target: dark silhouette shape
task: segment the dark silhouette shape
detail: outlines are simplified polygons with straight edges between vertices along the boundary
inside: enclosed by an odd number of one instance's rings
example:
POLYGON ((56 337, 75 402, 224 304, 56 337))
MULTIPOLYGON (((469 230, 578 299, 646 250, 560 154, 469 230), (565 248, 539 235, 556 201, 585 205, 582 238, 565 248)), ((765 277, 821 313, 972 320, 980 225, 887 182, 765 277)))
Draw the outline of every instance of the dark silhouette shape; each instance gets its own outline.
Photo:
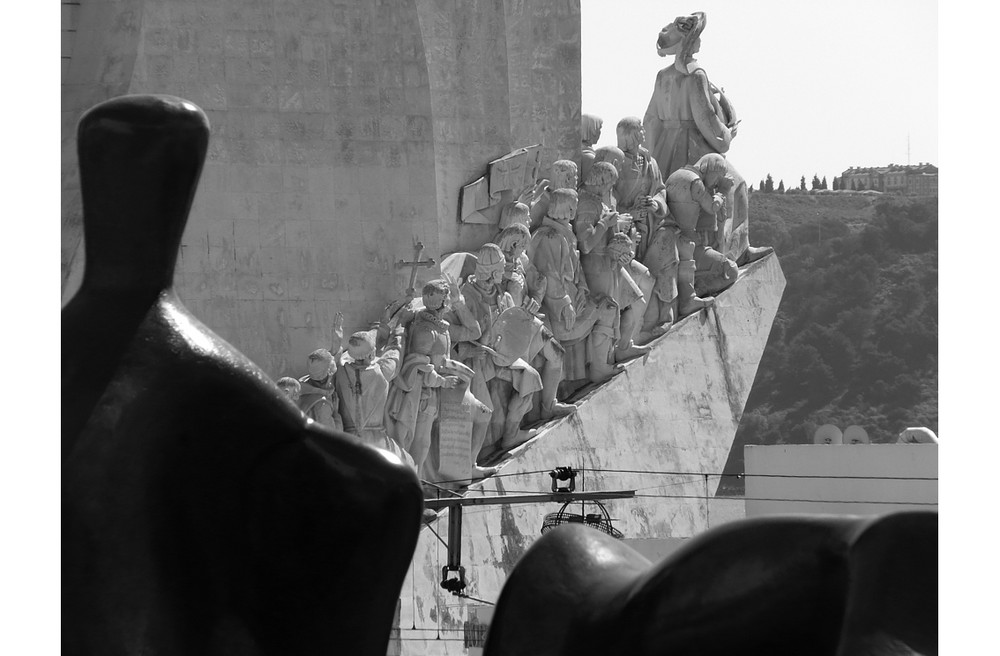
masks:
POLYGON ((199 107, 171 96, 130 96, 111 100, 89 110, 80 121, 78 136, 87 261, 83 285, 62 313, 62 505, 63 511, 62 624, 64 654, 386 654, 395 603, 417 539, 422 508, 421 491, 413 473, 388 454, 363 445, 357 439, 308 422, 258 367, 205 327, 182 306, 170 288, 178 247, 210 138, 207 119, 199 107))
POLYGON ((501 593, 487 638, 486 656, 594 656, 610 654, 637 656, 720 656, 738 653, 774 656, 873 656, 877 654, 937 654, 937 514, 912 512, 876 518, 821 516, 776 516, 726 524, 697 537, 655 567, 625 544, 590 528, 570 524, 545 533, 518 562, 501 593))

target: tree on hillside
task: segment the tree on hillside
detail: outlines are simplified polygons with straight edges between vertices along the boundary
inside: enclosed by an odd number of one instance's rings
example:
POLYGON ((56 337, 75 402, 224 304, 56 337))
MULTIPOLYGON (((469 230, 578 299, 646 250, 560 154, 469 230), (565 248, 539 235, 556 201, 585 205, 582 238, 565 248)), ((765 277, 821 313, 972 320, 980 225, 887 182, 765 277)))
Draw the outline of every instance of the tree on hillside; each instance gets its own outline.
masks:
POLYGON ((811 183, 811 189, 814 190, 822 189, 820 181, 817 174, 814 174, 811 183))
POLYGON ((765 192, 765 181, 762 179, 760 182, 758 189, 763 192, 764 190, 765 192))
POLYGON ((800 184, 799 189, 803 191, 807 190, 805 178, 803 175, 800 180, 800 184))
POLYGON ((777 190, 778 193, 783 194, 785 193, 785 189, 784 184, 782 178, 779 183, 777 190))
POLYGON ((767 173, 764 189, 765 193, 770 193, 774 192, 774 186, 773 179, 770 173, 767 173))
POLYGON ((820 188, 824 190, 828 189, 826 177, 824 176, 820 184, 820 188))

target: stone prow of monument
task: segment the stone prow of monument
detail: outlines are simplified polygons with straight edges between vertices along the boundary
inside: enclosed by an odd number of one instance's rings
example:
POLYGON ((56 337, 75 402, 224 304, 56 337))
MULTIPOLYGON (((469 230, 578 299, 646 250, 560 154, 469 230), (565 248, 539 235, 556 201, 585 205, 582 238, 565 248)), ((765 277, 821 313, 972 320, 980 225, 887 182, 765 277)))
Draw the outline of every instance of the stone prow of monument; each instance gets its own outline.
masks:
POLYGON ((374 656, 385 654, 398 591, 417 538, 422 501, 416 477, 398 458, 305 419, 258 366, 211 331, 186 309, 171 288, 177 247, 205 155, 209 126, 203 111, 179 97, 142 95, 117 98, 94 107, 81 119, 78 137, 88 259, 82 285, 62 311, 62 645, 70 655, 309 654, 344 652, 374 656))
MULTIPOLYGON (((499 474, 471 485, 464 496, 489 498, 511 494, 550 493, 551 478, 545 472, 567 465, 579 470, 577 491, 610 491, 635 489, 637 479, 663 483, 647 496, 603 502, 616 527, 629 538, 692 537, 710 528, 710 503, 714 498, 786 283, 777 256, 771 255, 742 268, 735 284, 717 296, 714 306, 683 318, 653 342, 649 358, 626 362, 624 371, 577 399, 577 413, 542 425, 528 441, 498 458, 499 474)), ((434 641, 435 635, 460 636, 477 602, 453 598, 441 588, 441 567, 446 549, 437 537, 447 534, 450 512, 443 509, 429 528, 422 529, 412 564, 400 595, 399 629, 401 654, 459 654, 444 641, 434 641)), ((515 564, 537 538, 546 515, 560 509, 555 503, 467 507, 462 520, 462 564, 467 582, 465 593, 477 599, 495 601, 515 564)), ((585 506, 588 513, 597 511, 594 505, 585 506)))

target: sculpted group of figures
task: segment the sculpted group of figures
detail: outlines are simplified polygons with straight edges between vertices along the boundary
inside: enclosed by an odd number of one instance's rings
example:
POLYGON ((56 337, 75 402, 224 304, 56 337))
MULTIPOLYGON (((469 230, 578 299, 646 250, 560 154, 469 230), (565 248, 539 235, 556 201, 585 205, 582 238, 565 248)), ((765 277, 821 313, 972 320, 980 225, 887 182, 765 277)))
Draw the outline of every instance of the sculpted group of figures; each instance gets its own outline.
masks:
POLYGON ((517 446, 524 417, 543 420, 572 413, 576 407, 560 402, 589 382, 601 383, 620 370, 623 362, 649 352, 649 341, 665 333, 674 322, 713 303, 711 296, 734 284, 740 267, 772 251, 748 245, 747 184, 724 156, 738 130, 733 107, 694 60, 706 16, 699 12, 676 20, 660 32, 656 47, 661 56, 675 55, 675 63, 659 73, 645 118, 625 117, 616 125, 617 147, 593 147, 600 138, 602 119, 586 114, 582 117, 582 157, 580 163, 565 159, 554 161, 551 178, 529 188, 501 210, 498 235, 475 253, 454 254, 441 263, 442 277, 423 286, 422 303, 408 297, 390 305, 375 330, 352 334, 345 356, 322 350, 310 355, 310 376, 279 381, 293 394, 300 385, 299 406, 316 418, 411 459, 422 479, 435 482, 448 479, 432 444, 440 432, 441 390, 458 390, 471 428, 471 468, 485 455, 517 446))

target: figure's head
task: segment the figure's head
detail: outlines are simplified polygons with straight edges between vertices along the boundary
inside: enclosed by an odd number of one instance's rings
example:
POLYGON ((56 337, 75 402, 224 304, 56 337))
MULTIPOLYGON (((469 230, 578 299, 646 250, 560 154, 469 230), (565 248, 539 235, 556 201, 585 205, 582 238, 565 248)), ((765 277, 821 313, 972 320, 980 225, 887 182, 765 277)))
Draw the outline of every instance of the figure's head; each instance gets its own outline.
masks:
POLYGON ((616 182, 618 178, 618 173, 615 167, 611 164, 607 162, 595 162, 591 167, 585 181, 585 186, 595 191, 603 192, 609 190, 616 182))
POLYGON ((635 152, 639 147, 643 145, 645 138, 645 133, 641 118, 630 116, 621 119, 617 125, 616 131, 618 147, 624 151, 629 152, 635 152))
POLYGON ((526 225, 517 223, 502 230, 497 239, 497 243, 507 259, 512 261, 517 258, 525 251, 530 240, 530 233, 526 225))
POLYGON ((528 206, 523 203, 515 201, 504 206, 501 212, 498 226, 501 231, 514 224, 522 224, 526 226, 530 224, 530 211, 528 206))
POLYGON ((334 371, 333 357, 329 350, 320 347, 307 356, 308 366, 308 372, 311 379, 318 380, 323 380, 334 371))
POLYGON ((552 183, 551 185, 553 189, 576 189, 578 185, 578 171, 577 164, 570 160, 556 160, 552 166, 552 183))
POLYGON ((634 256, 634 243, 627 234, 620 232, 614 234, 609 241, 607 248, 607 252, 610 257, 621 266, 628 266, 634 256))
POLYGON ((707 188, 720 187, 724 190, 728 190, 733 184, 733 179, 729 172, 728 163, 724 156, 717 153, 708 153, 700 158, 695 162, 694 166, 699 172, 707 188))
POLYGON ((375 338, 374 331, 359 331, 351 335, 348 341, 347 352, 355 362, 366 362, 371 358, 375 350, 375 338))
POLYGON ((582 114, 581 119, 581 134, 583 146, 592 146, 600 139, 603 122, 602 118, 589 114, 582 114))
POLYGON ((422 289, 422 298, 425 309, 433 311, 437 311, 444 308, 450 293, 450 288, 447 281, 443 279, 436 279, 426 283, 422 289))
POLYGON ((575 189, 565 188, 560 188, 553 190, 548 211, 548 216, 554 219, 566 221, 570 221, 575 218, 578 201, 578 196, 575 189))
POLYGON ((477 262, 475 276, 477 282, 488 286, 497 284, 502 280, 505 264, 505 259, 502 250, 498 245, 491 243, 486 243, 476 252, 477 262))
POLYGON ((693 55, 700 50, 700 36, 707 23, 707 18, 704 12, 696 12, 686 16, 677 17, 671 24, 666 26, 660 31, 657 41, 657 53, 662 57, 669 55, 677 55, 682 62, 687 63, 693 55))
POLYGON ((275 383, 291 401, 296 402, 299 400, 301 393, 301 385, 298 380, 292 377, 282 377, 275 383))
POLYGON ((625 154, 618 146, 602 146, 595 151, 595 162, 606 162, 611 164, 615 167, 616 171, 620 171, 621 167, 625 160, 625 154))

